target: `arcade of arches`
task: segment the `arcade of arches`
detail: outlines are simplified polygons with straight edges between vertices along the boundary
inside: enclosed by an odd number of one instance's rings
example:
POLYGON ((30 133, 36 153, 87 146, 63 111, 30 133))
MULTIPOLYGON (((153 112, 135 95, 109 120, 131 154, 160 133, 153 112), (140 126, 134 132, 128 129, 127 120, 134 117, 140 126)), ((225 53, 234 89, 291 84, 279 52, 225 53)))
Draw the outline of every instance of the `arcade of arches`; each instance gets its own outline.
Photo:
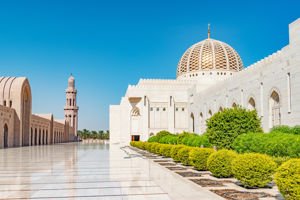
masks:
POLYGON ((76 96, 75 81, 73 77, 71 76, 68 81, 69 86, 66 91, 66 98, 71 99, 72 101, 72 105, 65 105, 65 113, 72 116, 72 120, 66 117, 65 119, 59 120, 53 120, 53 114, 31 114, 32 106, 32 98, 30 85, 28 79, 24 77, 0 77, 0 148, 36 145, 43 145, 64 142, 68 142, 76 140, 77 132, 77 116, 78 108, 76 105, 76 96), (70 96, 69 91, 73 94, 70 96))

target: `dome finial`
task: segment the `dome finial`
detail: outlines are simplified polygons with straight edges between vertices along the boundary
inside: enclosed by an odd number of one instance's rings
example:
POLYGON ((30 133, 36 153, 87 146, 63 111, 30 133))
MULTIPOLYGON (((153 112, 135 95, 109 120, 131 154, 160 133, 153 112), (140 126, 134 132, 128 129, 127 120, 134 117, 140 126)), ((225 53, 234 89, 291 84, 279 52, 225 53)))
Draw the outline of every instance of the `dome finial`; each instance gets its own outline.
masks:
POLYGON ((210 37, 210 24, 208 24, 208 40, 210 37))

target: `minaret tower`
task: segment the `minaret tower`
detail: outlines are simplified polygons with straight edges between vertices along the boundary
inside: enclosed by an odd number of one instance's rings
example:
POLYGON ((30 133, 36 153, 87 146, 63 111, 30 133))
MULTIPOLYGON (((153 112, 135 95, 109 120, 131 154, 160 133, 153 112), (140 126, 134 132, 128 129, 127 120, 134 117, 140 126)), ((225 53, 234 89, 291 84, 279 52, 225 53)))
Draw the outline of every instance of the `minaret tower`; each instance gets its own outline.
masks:
POLYGON ((70 78, 68 80, 68 87, 66 90, 66 106, 64 107, 65 115, 65 120, 69 122, 69 125, 73 127, 74 129, 74 135, 77 136, 78 124, 78 106, 76 106, 76 101, 77 91, 75 88, 75 80, 71 74, 70 78))

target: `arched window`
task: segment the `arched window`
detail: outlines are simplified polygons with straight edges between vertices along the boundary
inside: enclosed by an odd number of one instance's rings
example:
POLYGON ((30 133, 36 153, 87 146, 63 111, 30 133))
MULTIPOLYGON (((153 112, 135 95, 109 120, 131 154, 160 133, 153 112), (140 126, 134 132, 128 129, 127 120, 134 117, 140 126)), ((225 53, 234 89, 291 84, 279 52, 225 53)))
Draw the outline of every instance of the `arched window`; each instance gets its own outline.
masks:
POLYGON ((73 99, 73 106, 75 106, 75 99, 73 99))
POLYGON ((280 99, 279 94, 275 91, 273 91, 270 96, 270 115, 272 127, 281 125, 281 121, 280 104, 280 99))
POLYGON ((223 107, 221 105, 219 108, 219 112, 223 112, 223 107))
POLYGON ((69 100, 69 105, 72 106, 71 104, 72 100, 70 98, 69 100))
POLYGON ((234 102, 232 105, 232 108, 236 108, 237 106, 238 105, 234 102))
POLYGON ((3 137, 4 141, 4 148, 7 148, 8 146, 8 127, 6 123, 4 126, 4 139, 3 137))
POLYGON ((203 132, 203 126, 204 124, 203 115, 201 111, 200 115, 200 119, 199 117, 200 124, 199 133, 202 134, 203 132))
POLYGON ((131 116, 140 116, 140 112, 138 107, 133 107, 133 108, 131 112, 131 116))
POLYGON ((154 136, 154 133, 151 132, 149 136, 151 137, 154 136))
POLYGON ((254 110, 256 106, 255 104, 255 100, 251 97, 248 102, 248 104, 247 109, 250 110, 254 110))
POLYGON ((208 112, 208 118, 212 117, 212 111, 210 109, 208 112))
POLYGON ((194 114, 192 112, 191 114, 190 118, 191 117, 192 126, 192 130, 193 134, 195 131, 194 127, 195 129, 194 122, 194 114))

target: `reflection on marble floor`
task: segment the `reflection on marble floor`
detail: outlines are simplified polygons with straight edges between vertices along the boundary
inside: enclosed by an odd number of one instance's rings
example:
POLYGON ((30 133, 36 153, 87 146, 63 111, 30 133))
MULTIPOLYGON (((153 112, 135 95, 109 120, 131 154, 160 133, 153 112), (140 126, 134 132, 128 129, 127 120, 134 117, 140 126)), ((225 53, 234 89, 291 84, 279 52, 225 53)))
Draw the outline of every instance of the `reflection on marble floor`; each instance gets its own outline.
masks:
POLYGON ((42 146, 36 146, 5 149, 0 149, 0 199, 61 199, 65 198, 70 199, 127 199, 148 200, 153 199, 157 200, 164 199, 170 199, 168 194, 150 178, 148 173, 149 167, 145 166, 146 162, 141 158, 130 158, 126 152, 117 146, 110 148, 108 144, 94 143, 80 144, 82 143, 69 143, 67 144, 62 144, 42 146))

